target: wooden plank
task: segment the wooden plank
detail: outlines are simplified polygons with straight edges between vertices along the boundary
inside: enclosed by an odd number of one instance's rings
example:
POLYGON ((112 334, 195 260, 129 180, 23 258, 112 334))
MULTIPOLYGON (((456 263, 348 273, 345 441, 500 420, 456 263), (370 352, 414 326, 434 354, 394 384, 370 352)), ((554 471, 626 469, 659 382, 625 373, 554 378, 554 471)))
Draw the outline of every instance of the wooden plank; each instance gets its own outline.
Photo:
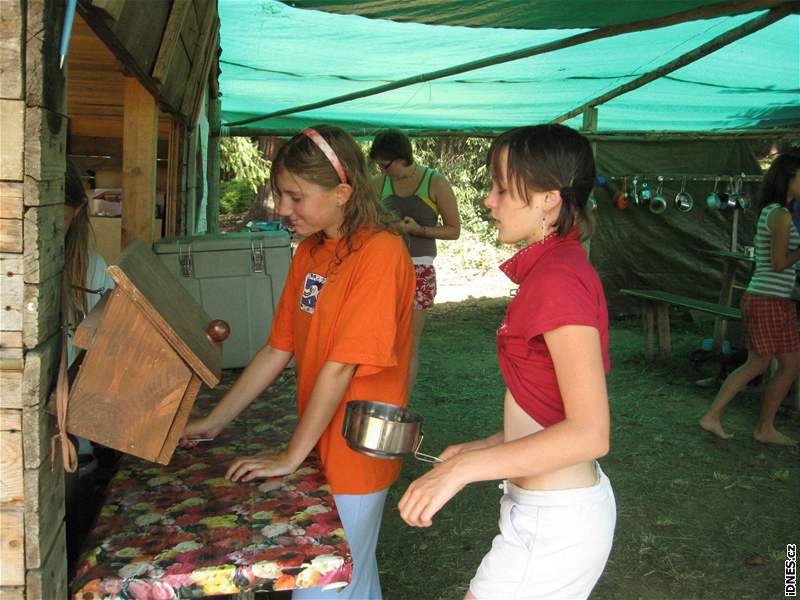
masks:
POLYGON ((23 361, 22 335, 21 331, 0 331, 0 370, 23 370, 23 361))
POLYGON ((0 218, 9 219, 21 219, 23 214, 23 184, 19 182, 0 181, 0 218))
POLYGON ((118 0, 91 0, 92 7, 97 10, 102 12, 104 17, 111 20, 116 21, 120 18, 124 4, 125 3, 118 0))
MULTIPOLYGON (((60 358, 61 332, 57 331, 45 341, 26 353, 22 379, 22 387, 23 407, 47 403, 55 380, 60 358)), ((25 432, 29 437, 34 432, 25 432)))
POLYGON ((174 0, 173 4, 170 10, 168 21, 162 37, 157 57, 153 68, 152 75, 153 79, 163 83, 170 72, 173 57, 180 48, 181 42, 181 33, 187 14, 192 10, 191 0, 174 0))
POLYGON ((18 369, 16 370, 0 370, 0 408, 9 409, 21 409, 23 404, 22 397, 22 391, 23 371, 18 369))
POLYGON ((94 339, 102 321, 107 303, 112 290, 107 290, 100 299, 81 322, 76 329, 72 341, 74 347, 87 350, 92 346, 94 339))
POLYGON ((153 225, 156 185, 157 134, 158 110, 155 100, 135 79, 127 77, 124 84, 124 101, 125 105, 123 147, 123 186, 124 200, 122 210, 122 248, 127 247, 134 239, 140 239, 151 245, 154 239, 153 225))
MULTIPOLYGON (((39 599, 44 600, 68 598, 68 578, 67 567, 66 534, 65 524, 61 523, 60 527, 57 531, 55 542, 49 551, 43 565, 40 569, 29 570, 26 577, 27 599, 39 599)), ((52 524, 53 529, 57 529, 57 524, 52 524)))
POLYGON ((23 257, 18 254, 0 254, 0 280, 2 284, 0 288, 0 329, 4 331, 22 331, 23 319, 23 294, 24 286, 23 257))
POLYGON ((25 588, 21 587, 0 587, 0 600, 25 600, 25 588))
POLYGON ((91 351, 85 357, 71 391, 66 419, 68 432, 147 460, 157 461, 192 375, 187 365, 161 335, 141 308, 134 303, 124 291, 116 288, 109 299, 104 317, 91 351))
POLYGON ((118 21, 110 26, 121 45, 125 47, 143 74, 149 78, 157 56, 163 33, 168 22, 170 10, 170 0, 147 0, 147 17, 142 19, 141 4, 135 0, 125 2, 118 21))
MULTIPOLYGON (((22 482, 23 468, 22 428, 8 429, 2 428, 0 432, 0 471, 3 475, 0 479, 0 509, 21 507, 24 499, 22 482)), ((8 412, 9 409, 3 409, 2 412, 8 412)))
POLYGON ((0 99, 0 129, 3 139, 0 149, 0 180, 22 181, 24 173, 23 166, 25 139, 25 102, 21 100, 0 99))
POLYGON ((177 237, 179 230, 178 217, 180 213, 181 193, 181 151, 183 147, 184 127, 178 120, 172 118, 170 132, 167 168, 167 176, 165 204, 165 237, 177 237))
POLYGON ((39 283, 61 273, 64 267, 64 246, 63 242, 64 212, 63 204, 30 208, 25 212, 24 225, 24 255, 23 259, 24 279, 26 283, 39 283))
POLYGON ((181 400, 180 405, 170 428, 157 460, 160 464, 169 464, 175 449, 187 423, 196 398, 202 385, 202 381, 193 373, 181 400))
POLYGON ((198 52, 194 54, 191 70, 186 85, 186 92, 183 99, 180 112, 190 117, 189 124, 194 123, 191 119, 192 109, 198 102, 198 96, 202 94, 202 90, 207 80, 207 63, 209 59, 209 46, 215 42, 219 24, 216 10, 207 10, 204 16, 200 30, 200 37, 198 45, 198 52))
POLYGON ((23 343, 26 348, 34 348, 58 330, 60 326, 60 313, 61 279, 59 274, 39 284, 25 284, 23 290, 23 304, 25 308, 23 315, 23 343))
MULTIPOLYGON (((182 42, 174 53, 170 71, 165 80, 162 87, 164 95, 169 98, 171 103, 178 108, 175 113, 178 114, 182 105, 183 99, 186 92, 186 82, 189 76, 192 62, 194 59, 193 55, 188 54, 182 42)), ((184 124, 187 120, 186 115, 180 114, 180 118, 184 124)))
POLYGON ((218 45, 219 20, 215 19, 214 27, 215 27, 211 40, 208 44, 201 73, 201 80, 198 89, 198 94, 195 98, 194 103, 190 108, 188 116, 192 123, 196 122, 203 102, 208 98, 207 94, 210 90, 209 79, 212 64, 214 64, 217 55, 218 45))
POLYGON ((23 235, 23 224, 21 219, 6 219, 0 219, 0 252, 10 252, 19 253, 23 251, 24 244, 23 235))
POLYGON ((108 270, 120 290, 126 293, 147 316, 161 334, 204 382, 212 388, 218 383, 221 371, 221 353, 219 345, 213 343, 206 334, 206 328, 211 319, 203 309, 144 242, 138 241, 123 252, 117 265, 110 266, 108 270))
POLYGON ((24 76, 22 68, 23 64, 22 50, 24 37, 22 27, 24 21, 20 2, 16 1, 3 0, 0 12, 0 98, 11 99, 23 99, 23 82, 24 76))
POLYGON ((66 114, 66 90, 65 73, 61 70, 58 49, 63 21, 63 5, 54 4, 51 0, 26 0, 25 4, 27 9, 25 43, 25 101, 27 107, 46 108, 56 114, 66 114))
MULTIPOLYGON (((42 108, 28 107, 25 117, 25 175, 37 181, 54 180, 63 181, 65 165, 67 130, 67 118, 60 114, 42 108)), ((26 199, 26 204, 30 204, 26 199)))
MULTIPOLYGON (((29 406, 23 406, 22 413, 23 448, 23 468, 28 469, 35 469, 44 464, 50 464, 50 455, 51 439, 57 432, 55 417, 49 412, 47 402, 45 401, 37 405, 29 406)), ((55 467, 61 469, 60 462, 55 467)))
MULTIPOLYGON (((20 586, 25 584, 24 541, 23 509, 9 509, 1 508, 0 513, 0 586, 20 586)), ((28 596, 32 598, 36 596, 28 596)))
POLYGON ((57 452, 55 468, 51 465, 49 456, 34 469, 26 468, 24 472, 25 516, 24 514, 26 568, 31 569, 40 568, 49 550, 56 542, 60 524, 65 520, 65 476, 60 457, 57 452))
POLYGON ((5 431, 18 432, 22 430, 22 414, 20 410, 12 409, 0 409, 0 431, 5 431))
MULTIPOLYGON (((207 172, 208 191, 206 217, 208 233, 215 233, 219 231, 220 195, 220 142, 219 131, 221 123, 220 117, 221 103, 220 98, 209 98, 209 130, 207 172)), ((213 70, 210 78, 214 79, 213 70)))
POLYGON ((63 174, 59 177, 40 181, 28 176, 25 177, 24 186, 24 205, 31 206, 60 205, 64 203, 64 179, 63 174))

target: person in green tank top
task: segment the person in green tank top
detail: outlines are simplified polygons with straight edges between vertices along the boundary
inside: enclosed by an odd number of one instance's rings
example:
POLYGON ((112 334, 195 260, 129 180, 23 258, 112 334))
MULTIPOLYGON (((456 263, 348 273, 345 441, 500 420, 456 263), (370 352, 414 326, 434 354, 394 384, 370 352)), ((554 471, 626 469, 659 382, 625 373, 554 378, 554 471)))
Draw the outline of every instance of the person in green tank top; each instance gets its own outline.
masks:
POLYGON ((790 297, 795 283, 795 265, 800 259, 800 235, 792 219, 792 206, 800 196, 800 154, 782 154, 775 159, 764 177, 762 188, 761 211, 754 240, 756 268, 741 302, 742 313, 746 332, 748 355, 746 362, 726 378, 707 412, 699 422, 700 427, 723 439, 732 437, 722 426, 720 419, 725 408, 737 393, 768 368, 773 358, 777 359, 778 369, 764 389, 760 417, 752 436, 759 442, 783 445, 796 445, 797 441, 775 429, 774 420, 777 410, 800 372, 800 337, 797 330, 797 307, 790 297))
POLYGON ((380 175, 375 178, 375 186, 381 200, 397 217, 398 223, 404 234, 416 273, 416 291, 414 300, 412 329, 413 343, 409 372, 408 393, 412 394, 419 367, 418 350, 427 310, 433 306, 433 300, 436 293, 436 276, 433 262, 437 252, 435 240, 456 240, 460 234, 460 221, 455 196, 447 179, 440 174, 415 162, 411 142, 404 133, 396 129, 390 129, 378 134, 371 145, 369 157, 380 170, 380 175))

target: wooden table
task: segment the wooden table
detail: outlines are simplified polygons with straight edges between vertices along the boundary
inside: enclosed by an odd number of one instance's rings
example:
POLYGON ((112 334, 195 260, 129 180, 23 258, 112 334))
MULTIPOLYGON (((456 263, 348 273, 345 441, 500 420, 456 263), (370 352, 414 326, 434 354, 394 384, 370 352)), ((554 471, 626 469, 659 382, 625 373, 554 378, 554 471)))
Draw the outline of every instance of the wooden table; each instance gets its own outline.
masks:
MULTIPOLYGON (((743 264, 749 264, 751 272, 756 259, 743 253, 724 250, 704 250, 703 253, 709 255, 714 256, 723 260, 723 267, 722 284, 719 297, 719 304, 726 306, 731 306, 733 301, 733 293, 736 283, 736 276, 740 266, 743 264)), ((713 347, 716 352, 722 352, 724 340, 727 328, 727 321, 724 317, 718 316, 715 319, 713 337, 713 347)))
MULTIPOLYGON (((254 454, 285 445, 295 423, 294 378, 288 375, 268 390, 213 442, 202 443, 193 449, 177 448, 169 465, 162 466, 126 455, 110 484, 102 511, 86 542, 71 589, 75 600, 146 598, 183 598, 233 594, 252 597, 253 591, 282 590, 320 586, 341 587, 351 580, 352 563, 349 549, 330 490, 316 457, 310 456, 296 472, 288 476, 247 483, 232 483, 223 477, 234 456, 254 454)), ((234 382, 228 373, 217 388, 199 392, 197 406, 206 412, 234 382)))

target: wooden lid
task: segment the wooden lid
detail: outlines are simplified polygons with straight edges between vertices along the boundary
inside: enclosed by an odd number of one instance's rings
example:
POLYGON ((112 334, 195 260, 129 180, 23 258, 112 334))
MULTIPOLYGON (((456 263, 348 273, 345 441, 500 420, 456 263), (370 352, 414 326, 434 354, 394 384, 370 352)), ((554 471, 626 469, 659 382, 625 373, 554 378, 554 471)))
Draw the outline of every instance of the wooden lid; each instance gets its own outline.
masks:
POLYGON ((214 387, 219 381, 221 373, 222 353, 221 345, 213 343, 206 334, 206 328, 212 319, 168 270, 144 241, 135 239, 119 256, 117 263, 107 268, 116 283, 143 312, 186 363, 210 387, 214 387))

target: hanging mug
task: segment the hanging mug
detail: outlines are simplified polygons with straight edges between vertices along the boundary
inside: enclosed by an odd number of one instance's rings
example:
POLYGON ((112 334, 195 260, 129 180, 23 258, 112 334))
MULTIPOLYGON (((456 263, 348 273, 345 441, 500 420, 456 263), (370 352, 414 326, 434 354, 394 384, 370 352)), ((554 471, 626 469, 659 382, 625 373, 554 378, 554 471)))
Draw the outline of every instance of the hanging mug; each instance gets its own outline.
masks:
POLYGON ((706 203, 709 209, 715 210, 719 210, 721 207, 721 202, 720 197, 717 191, 718 186, 719 182, 719 177, 715 177, 713 191, 706 197, 706 203))
POLYGON ((652 197, 652 192, 646 179, 642 183, 641 194, 640 194, 642 202, 645 205, 649 203, 652 197))
POLYGON ((739 187, 732 176, 731 176, 729 180, 728 188, 727 203, 727 208, 738 208, 739 196, 739 187))
POLYGON ((623 178, 621 185, 619 190, 614 194, 613 201, 616 207, 621 210, 628 207, 627 184, 627 178, 623 178))
POLYGON ((667 209, 667 203, 666 199, 663 195, 663 177, 659 176, 657 178, 658 183, 655 194, 650 201, 649 206, 649 210, 655 214, 661 214, 667 209))
POLYGON ((677 210, 682 213, 686 213, 692 210, 693 206, 693 197, 685 189, 686 176, 683 176, 680 190, 676 195, 674 199, 674 203, 677 210))
POLYGON ((738 197, 737 199, 739 208, 746 210, 750 208, 752 204, 751 199, 742 192, 743 182, 743 177, 739 177, 737 180, 737 191, 738 197))
POLYGON ((634 177, 632 184, 632 200, 634 205, 639 206, 642 204, 638 189, 638 177, 634 177))

